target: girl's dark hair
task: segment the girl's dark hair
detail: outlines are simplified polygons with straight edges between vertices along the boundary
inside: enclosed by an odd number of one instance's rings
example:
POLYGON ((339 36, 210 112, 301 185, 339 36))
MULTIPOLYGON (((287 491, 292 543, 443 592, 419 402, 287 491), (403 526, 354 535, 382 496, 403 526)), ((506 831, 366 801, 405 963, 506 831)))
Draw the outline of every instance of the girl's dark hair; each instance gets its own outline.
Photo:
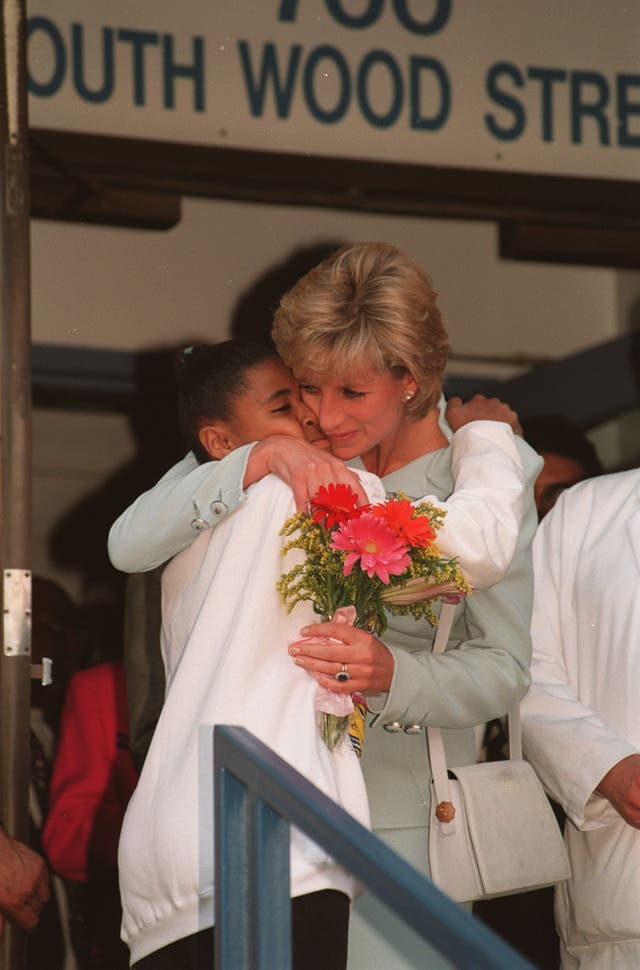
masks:
POLYGON ((228 421, 232 417, 234 400, 248 388, 248 372, 256 365, 278 356, 274 347, 253 343, 231 340, 215 344, 200 344, 187 347, 178 353, 176 370, 178 397, 178 415, 181 431, 187 447, 193 452, 200 464, 212 459, 200 443, 198 435, 201 418, 228 421))

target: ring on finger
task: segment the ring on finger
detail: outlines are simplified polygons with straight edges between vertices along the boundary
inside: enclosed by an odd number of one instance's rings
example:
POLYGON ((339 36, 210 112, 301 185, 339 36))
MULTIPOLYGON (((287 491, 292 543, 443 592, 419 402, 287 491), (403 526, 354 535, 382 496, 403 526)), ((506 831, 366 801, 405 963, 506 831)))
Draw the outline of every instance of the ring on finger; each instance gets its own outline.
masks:
POLYGON ((349 680, 350 676, 347 670, 347 665, 344 663, 342 663, 339 671, 335 675, 335 679, 340 682, 345 682, 349 680))

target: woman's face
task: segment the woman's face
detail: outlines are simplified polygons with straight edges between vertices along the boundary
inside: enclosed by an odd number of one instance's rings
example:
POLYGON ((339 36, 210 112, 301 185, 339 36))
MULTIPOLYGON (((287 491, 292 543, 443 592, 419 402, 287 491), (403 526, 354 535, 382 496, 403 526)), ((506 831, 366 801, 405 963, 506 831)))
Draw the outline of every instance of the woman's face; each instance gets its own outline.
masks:
POLYGON ((388 372, 381 373, 371 370, 365 370, 348 380, 333 380, 321 382, 314 380, 314 375, 301 371, 297 374, 303 400, 316 415, 319 425, 329 442, 330 450, 335 456, 346 460, 366 453, 384 441, 391 440, 405 419, 403 400, 404 393, 417 391, 415 380, 407 374, 398 377, 388 372))

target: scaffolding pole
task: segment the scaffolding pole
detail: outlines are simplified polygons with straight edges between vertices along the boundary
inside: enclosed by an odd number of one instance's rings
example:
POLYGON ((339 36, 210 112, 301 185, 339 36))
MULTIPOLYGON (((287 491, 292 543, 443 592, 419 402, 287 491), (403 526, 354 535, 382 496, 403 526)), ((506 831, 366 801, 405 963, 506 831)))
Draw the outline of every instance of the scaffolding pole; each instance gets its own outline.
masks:
MULTIPOLYGON (((9 834, 25 842, 28 838, 28 796, 30 769, 29 721, 30 713, 31 541, 31 377, 29 195, 27 149, 26 20, 25 0, 2 0, 0 55, 0 385, 0 565, 2 573, 0 592, 3 618, 0 657, 0 821, 9 834)), ((26 938, 23 932, 7 923, 0 947, 0 970, 23 970, 26 966, 26 938)))

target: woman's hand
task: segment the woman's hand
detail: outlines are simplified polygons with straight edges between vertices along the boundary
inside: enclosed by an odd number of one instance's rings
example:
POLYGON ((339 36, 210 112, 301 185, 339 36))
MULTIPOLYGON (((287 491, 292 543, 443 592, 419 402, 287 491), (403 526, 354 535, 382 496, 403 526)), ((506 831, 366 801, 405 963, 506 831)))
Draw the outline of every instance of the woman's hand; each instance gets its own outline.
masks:
POLYGON ((606 798, 629 825, 640 830, 640 754, 632 754, 624 758, 610 769, 597 786, 597 791, 606 798))
POLYGON ((496 398, 488 398, 483 395, 477 394, 470 401, 463 403, 461 397, 453 397, 448 400, 445 414, 447 421, 454 432, 469 422, 476 420, 491 420, 504 422, 510 426, 515 434, 522 434, 522 429, 516 412, 507 404, 496 398))
POLYGON ((357 475, 340 460, 328 452, 300 439, 283 435, 273 435, 257 443, 251 451, 243 484, 245 488, 272 472, 292 488, 297 511, 307 510, 310 498, 316 494, 320 486, 332 483, 348 484, 358 496, 358 504, 367 504, 368 499, 357 475))
POLYGON ((300 631, 306 639, 294 642, 288 648, 297 665, 307 670, 321 686, 337 693, 358 693, 373 695, 390 690, 394 670, 394 657, 384 644, 370 633, 344 623, 331 621, 307 626, 300 631), (342 670, 343 664, 350 679, 341 682, 335 679, 335 675, 342 670), (327 642, 326 638, 331 638, 334 642, 327 642))

